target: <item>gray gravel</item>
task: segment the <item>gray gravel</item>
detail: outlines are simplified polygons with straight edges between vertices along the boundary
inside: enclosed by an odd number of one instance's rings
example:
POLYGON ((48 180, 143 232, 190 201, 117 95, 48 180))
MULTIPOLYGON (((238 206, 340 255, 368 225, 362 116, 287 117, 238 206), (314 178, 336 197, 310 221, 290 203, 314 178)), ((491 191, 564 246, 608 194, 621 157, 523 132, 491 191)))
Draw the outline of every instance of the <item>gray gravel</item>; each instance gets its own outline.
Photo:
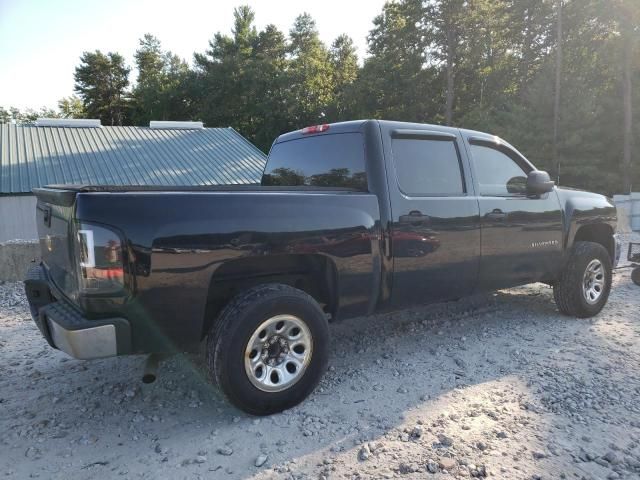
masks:
POLYGON ((13 479, 34 478, 84 479, 121 478, 219 478, 346 479, 414 478, 595 479, 640 478, 640 288, 631 283, 628 269, 614 274, 614 287, 608 307, 594 319, 571 319, 558 314, 547 286, 536 284, 452 303, 348 321, 332 326, 332 359, 329 371, 312 398, 292 410, 266 418, 250 417, 229 406, 207 379, 198 356, 177 356, 163 363, 156 384, 143 385, 140 380, 144 357, 130 357, 87 362, 74 360, 48 347, 31 321, 20 283, 0 284, 0 477, 13 479))

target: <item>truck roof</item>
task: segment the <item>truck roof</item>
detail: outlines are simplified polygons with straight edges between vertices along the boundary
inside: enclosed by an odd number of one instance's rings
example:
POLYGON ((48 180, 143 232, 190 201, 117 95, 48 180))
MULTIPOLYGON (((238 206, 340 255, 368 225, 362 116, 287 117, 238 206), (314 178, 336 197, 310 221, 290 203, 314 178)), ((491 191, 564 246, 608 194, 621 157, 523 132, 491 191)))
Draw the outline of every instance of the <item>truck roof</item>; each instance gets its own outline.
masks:
MULTIPOLYGON (((312 135, 317 135, 343 133, 352 133, 360 131, 365 124, 369 122, 376 122, 389 128, 419 128, 432 127, 440 131, 450 131, 453 133, 461 132, 465 136, 497 143, 502 144, 518 153, 523 159, 527 159, 517 149, 499 137, 489 133, 473 130, 449 126, 423 123, 386 120, 368 119, 339 122, 328 124, 321 124, 316 126, 326 127, 326 130, 315 132, 312 135)), ((301 138, 306 137, 305 128, 283 134, 276 138, 273 145, 280 143, 301 138)))
MULTIPOLYGON (((440 131, 447 130, 454 132, 459 130, 473 136, 495 138, 493 135, 483 132, 464 129, 460 129, 456 127, 441 125, 413 122, 394 121, 390 120, 366 119, 356 120, 317 125, 327 126, 326 134, 345 133, 351 133, 360 131, 363 125, 369 122, 376 122, 391 128, 417 128, 432 127, 436 128, 440 131)), ((303 137, 305 128, 283 134, 276 138, 275 143, 279 143, 303 137)), ((323 132, 317 132, 313 134, 323 134, 323 132)))
MULTIPOLYGON (((352 120, 354 121, 349 121, 327 124, 329 127, 327 131, 329 133, 347 133, 358 132, 364 124, 372 120, 352 120)), ((274 144, 305 137, 304 128, 283 134, 276 138, 274 144)))

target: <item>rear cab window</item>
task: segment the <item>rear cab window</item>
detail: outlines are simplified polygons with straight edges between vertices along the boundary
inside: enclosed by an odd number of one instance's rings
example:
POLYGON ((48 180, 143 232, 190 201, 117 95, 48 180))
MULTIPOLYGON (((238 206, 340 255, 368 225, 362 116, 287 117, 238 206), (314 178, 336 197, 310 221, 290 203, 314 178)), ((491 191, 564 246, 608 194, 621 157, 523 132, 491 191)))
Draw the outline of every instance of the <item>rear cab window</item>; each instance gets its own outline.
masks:
POLYGON ((362 133, 338 133, 305 137, 277 143, 272 147, 262 180, 262 186, 307 186, 349 188, 366 191, 367 187, 365 160, 364 139, 362 133))

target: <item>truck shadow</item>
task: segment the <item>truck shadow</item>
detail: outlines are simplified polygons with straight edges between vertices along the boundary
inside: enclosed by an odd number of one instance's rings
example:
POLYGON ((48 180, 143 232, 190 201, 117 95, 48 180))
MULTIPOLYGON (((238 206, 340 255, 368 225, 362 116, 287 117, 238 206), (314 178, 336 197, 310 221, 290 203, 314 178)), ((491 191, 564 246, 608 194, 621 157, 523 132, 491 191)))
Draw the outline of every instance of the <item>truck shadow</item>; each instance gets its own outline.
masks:
MULTIPOLYGON (((156 383, 144 386, 140 381, 143 357, 98 360, 90 363, 68 360, 59 351, 43 355, 35 363, 37 375, 31 375, 27 386, 13 381, 11 394, 2 393, 5 413, 0 420, 9 433, 2 448, 8 453, 19 438, 40 439, 29 467, 52 478, 97 478, 106 475, 161 477, 266 478, 279 473, 286 477, 299 470, 329 475, 336 461, 353 474, 366 472, 377 462, 357 462, 359 447, 369 441, 374 455, 382 457, 390 475, 405 467, 392 454, 395 445, 413 453, 423 469, 426 458, 454 456, 457 448, 478 465, 488 461, 482 450, 475 447, 477 441, 493 442, 502 418, 520 419, 509 435, 527 432, 528 417, 567 411, 569 404, 555 403, 556 383, 539 384, 538 377, 551 374, 549 367, 571 369, 578 362, 589 362, 590 369, 611 369, 610 360, 600 357, 595 347, 578 354, 571 346, 590 333, 598 319, 582 320, 563 317, 557 312, 549 287, 537 284, 448 303, 346 321, 332 325, 331 366, 316 392, 304 403, 284 413, 262 418, 248 416, 229 405, 216 387, 209 382, 201 356, 179 355, 163 363, 156 383), (461 442, 447 447, 448 429, 466 425, 461 442), (260 454, 268 455, 266 466, 253 466, 260 454), (70 470, 64 469, 56 458, 70 458, 70 470)), ((546 446, 547 433, 558 427, 551 421, 524 442, 531 451, 546 446)), ((611 340, 593 335, 590 341, 594 345, 611 340)), ((383 472, 374 469, 368 474, 379 479, 383 472)), ((26 452, 17 450, 21 462, 26 452)), ((490 458, 497 466, 501 459, 490 458)))

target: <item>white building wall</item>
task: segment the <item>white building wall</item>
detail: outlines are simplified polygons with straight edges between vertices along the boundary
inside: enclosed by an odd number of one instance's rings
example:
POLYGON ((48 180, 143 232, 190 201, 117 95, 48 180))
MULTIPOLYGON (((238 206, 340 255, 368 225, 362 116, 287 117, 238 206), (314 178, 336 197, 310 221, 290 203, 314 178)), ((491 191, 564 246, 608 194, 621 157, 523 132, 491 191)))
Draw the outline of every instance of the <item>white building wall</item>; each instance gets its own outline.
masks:
POLYGON ((36 197, 32 195, 0 195, 0 244, 12 240, 36 240, 38 237, 36 223, 36 197))
POLYGON ((640 192, 634 192, 629 195, 614 195, 614 202, 616 205, 618 210, 619 228, 621 222, 629 222, 625 225, 622 225, 623 229, 625 226, 632 231, 640 231, 640 192))

